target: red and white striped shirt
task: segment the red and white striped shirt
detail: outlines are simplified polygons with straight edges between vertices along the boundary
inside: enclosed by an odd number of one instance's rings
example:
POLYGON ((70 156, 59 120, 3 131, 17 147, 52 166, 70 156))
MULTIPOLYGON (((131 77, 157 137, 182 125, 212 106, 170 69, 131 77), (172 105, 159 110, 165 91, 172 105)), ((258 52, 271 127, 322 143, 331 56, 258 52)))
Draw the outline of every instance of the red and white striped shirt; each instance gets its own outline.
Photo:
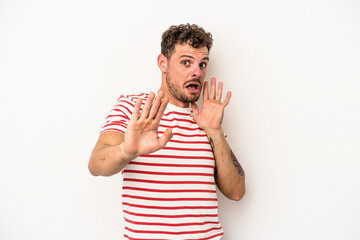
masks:
MULTIPOLYGON (((200 128, 193 119, 191 109, 178 107, 169 103, 160 122, 158 131, 160 136, 170 126, 174 135, 164 148, 156 152, 134 158, 123 170, 123 209, 125 221, 124 239, 132 240, 195 239, 197 240, 221 239, 223 231, 218 218, 218 204, 214 177, 215 159, 205 132, 200 128)), ((148 94, 143 94, 137 95, 122 95, 102 126, 101 133, 108 131, 118 131, 125 134, 127 125, 138 97, 147 98, 148 94)))

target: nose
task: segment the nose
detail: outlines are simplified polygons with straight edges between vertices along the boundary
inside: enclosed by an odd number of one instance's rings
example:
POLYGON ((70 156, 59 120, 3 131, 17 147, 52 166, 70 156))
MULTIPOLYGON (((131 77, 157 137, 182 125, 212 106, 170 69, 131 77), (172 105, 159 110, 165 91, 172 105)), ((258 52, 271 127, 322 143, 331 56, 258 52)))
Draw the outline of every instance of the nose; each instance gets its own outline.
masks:
POLYGON ((192 77, 197 78, 201 77, 202 73, 202 72, 199 66, 198 66, 194 67, 194 68, 192 72, 192 77))

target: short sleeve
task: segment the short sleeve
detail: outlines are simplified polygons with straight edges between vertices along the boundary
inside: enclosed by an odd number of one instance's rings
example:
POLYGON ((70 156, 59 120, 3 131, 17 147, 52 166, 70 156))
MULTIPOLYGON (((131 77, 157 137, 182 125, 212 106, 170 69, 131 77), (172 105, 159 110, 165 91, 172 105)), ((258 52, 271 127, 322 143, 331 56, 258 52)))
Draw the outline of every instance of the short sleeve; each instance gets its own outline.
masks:
POLYGON ((126 129, 134 108, 137 97, 134 101, 134 97, 130 95, 121 95, 118 99, 116 104, 115 105, 109 113, 104 122, 101 126, 100 130, 100 134, 101 134, 107 131, 116 131, 125 134, 126 129))

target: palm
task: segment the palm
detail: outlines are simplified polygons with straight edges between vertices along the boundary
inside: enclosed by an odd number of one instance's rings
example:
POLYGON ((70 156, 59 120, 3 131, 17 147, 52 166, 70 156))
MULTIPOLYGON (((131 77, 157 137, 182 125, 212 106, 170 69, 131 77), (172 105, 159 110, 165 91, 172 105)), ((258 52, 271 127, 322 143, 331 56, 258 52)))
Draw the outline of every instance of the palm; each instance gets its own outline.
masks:
POLYGON ((197 123, 202 129, 216 129, 220 128, 222 114, 224 110, 224 108, 222 104, 216 101, 212 100, 209 100, 204 102, 202 106, 202 110, 196 115, 194 115, 194 119, 197 123))
POLYGON ((152 102, 154 98, 154 93, 150 93, 147 101, 140 114, 140 107, 142 100, 140 99, 136 102, 133 113, 128 124, 127 129, 125 135, 124 143, 125 151, 130 154, 138 156, 143 154, 147 154, 158 150, 165 146, 167 142, 171 137, 171 129, 167 129, 161 137, 158 137, 158 131, 159 123, 166 107, 167 100, 161 101, 163 96, 163 92, 160 92, 153 103, 152 102))
POLYGON ((216 82, 215 78, 212 78, 211 83, 210 94, 209 96, 208 89, 208 83, 206 82, 204 86, 203 95, 203 104, 200 112, 196 104, 195 103, 193 108, 194 112, 194 119, 199 126, 206 131, 207 130, 215 130, 220 129, 223 116, 223 113, 225 108, 229 102, 231 97, 231 92, 228 92, 224 101, 221 103, 222 90, 223 84, 220 82, 216 93, 216 90, 215 92, 216 82))
POLYGON ((144 122, 140 123, 137 122, 133 123, 129 123, 125 136, 125 150, 129 153, 140 155, 150 153, 155 151, 161 148, 160 144, 158 140, 158 135, 157 130, 158 124, 154 123, 148 123, 144 122))

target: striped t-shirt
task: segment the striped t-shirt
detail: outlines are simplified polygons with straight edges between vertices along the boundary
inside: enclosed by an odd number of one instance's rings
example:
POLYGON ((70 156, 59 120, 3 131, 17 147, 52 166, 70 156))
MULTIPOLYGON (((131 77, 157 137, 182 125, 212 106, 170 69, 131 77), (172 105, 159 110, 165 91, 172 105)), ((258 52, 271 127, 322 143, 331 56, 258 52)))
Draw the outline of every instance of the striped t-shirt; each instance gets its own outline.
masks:
MULTIPOLYGON (((205 132, 193 120, 191 109, 178 107, 169 103, 160 122, 158 132, 160 136, 169 126, 172 130, 173 136, 164 148, 156 152, 135 158, 122 170, 123 180, 122 200, 125 223, 124 238, 130 240, 191 239, 195 240, 208 239, 216 240, 221 238, 223 231, 218 218, 218 205, 214 177, 215 159, 205 132)), ((101 133, 108 131, 118 131, 124 134, 138 96, 147 99, 148 93, 139 95, 121 95, 115 106, 111 111, 101 129, 101 133)))

